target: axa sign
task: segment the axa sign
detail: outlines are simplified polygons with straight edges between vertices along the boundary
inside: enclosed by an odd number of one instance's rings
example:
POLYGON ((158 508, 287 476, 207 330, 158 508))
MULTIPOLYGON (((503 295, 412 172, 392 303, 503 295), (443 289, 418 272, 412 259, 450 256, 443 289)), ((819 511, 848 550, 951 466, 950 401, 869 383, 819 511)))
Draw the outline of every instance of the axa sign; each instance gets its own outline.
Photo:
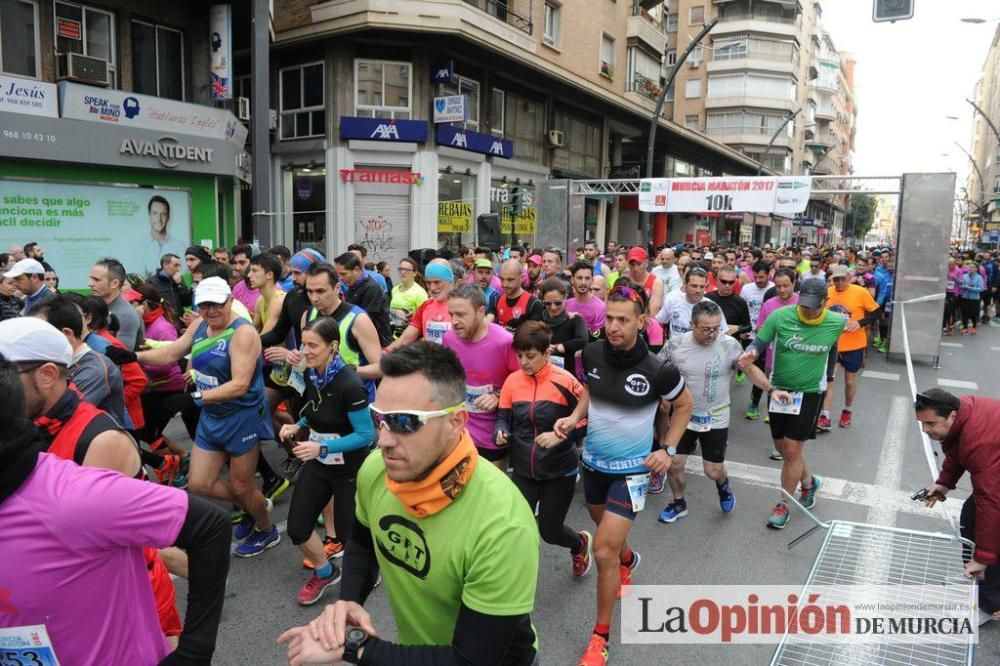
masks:
POLYGON ((509 159, 513 157, 514 149, 512 141, 499 138, 492 135, 466 130, 456 126, 443 124, 436 127, 436 143, 473 152, 509 159))
POLYGON ((344 139, 407 142, 423 143, 427 141, 429 133, 429 126, 427 121, 341 116, 340 121, 340 137, 344 139))
POLYGON ((211 163, 214 149, 181 144, 174 137, 164 136, 155 141, 150 141, 126 138, 122 139, 119 154, 124 155, 130 155, 142 157, 155 157, 164 168, 175 168, 182 162, 190 162, 211 163))

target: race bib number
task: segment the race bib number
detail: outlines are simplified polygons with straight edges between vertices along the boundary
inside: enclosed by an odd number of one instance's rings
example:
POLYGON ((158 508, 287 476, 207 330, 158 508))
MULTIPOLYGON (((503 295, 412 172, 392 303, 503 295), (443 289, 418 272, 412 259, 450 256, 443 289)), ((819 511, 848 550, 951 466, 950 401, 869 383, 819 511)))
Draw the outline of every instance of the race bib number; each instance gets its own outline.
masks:
POLYGON ((301 395, 303 395, 306 387, 306 385, 303 372, 298 369, 293 369, 288 378, 287 385, 292 388, 301 395))
POLYGON ((791 399, 786 402, 779 402, 772 392, 769 404, 769 412, 794 415, 799 415, 801 411, 803 396, 803 392, 788 392, 791 399))
POLYGON ((474 406, 474 403, 480 396, 492 393, 493 389, 493 385, 486 385, 473 387, 473 386, 466 385, 466 407, 468 412, 473 413, 485 413, 488 411, 474 406))
POLYGON ((687 429, 697 432, 706 432, 711 429, 712 421, 712 417, 710 414, 701 412, 694 412, 690 419, 687 429))
POLYGON ((631 503, 632 503, 632 510, 637 513, 643 510, 645 503, 650 477, 649 473, 638 474, 626 476, 626 481, 631 503))
POLYGON ((0 665, 5 666, 60 666, 52 647, 50 638, 44 625, 31 625, 26 626, 0 629, 0 665))
POLYGON ((197 370, 192 370, 193 376, 197 390, 202 391, 217 388, 219 384, 218 378, 203 373, 197 370))
POLYGON ((952 290, 955 288, 955 284, 956 284, 954 280, 948 280, 946 284, 946 285, 947 290, 952 290))
POLYGON ((328 465, 343 465, 345 461, 343 452, 329 453, 328 448, 333 442, 341 437, 339 434, 330 434, 311 432, 309 437, 310 441, 320 444, 320 453, 317 459, 320 463, 328 465))
POLYGON ((560 355, 556 355, 554 354, 550 356, 550 362, 554 365, 560 368, 565 368, 565 359, 560 355))
POLYGON ((430 322, 427 324, 426 337, 427 340, 438 344, 442 344, 444 335, 451 327, 450 322, 430 322))

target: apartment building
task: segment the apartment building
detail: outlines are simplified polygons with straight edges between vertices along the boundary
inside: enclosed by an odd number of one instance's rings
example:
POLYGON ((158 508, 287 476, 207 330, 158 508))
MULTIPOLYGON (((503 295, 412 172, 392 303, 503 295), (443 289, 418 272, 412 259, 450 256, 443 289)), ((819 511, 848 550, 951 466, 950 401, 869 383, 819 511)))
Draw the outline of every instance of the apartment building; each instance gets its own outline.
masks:
MULTIPOLYGON (((272 147, 276 212, 290 245, 318 245, 336 249, 357 241, 366 244, 376 260, 394 261, 411 249, 475 241, 476 217, 491 212, 500 214, 505 239, 513 217, 515 236, 530 243, 535 236, 539 217, 535 207, 539 184, 548 179, 636 178, 644 161, 649 126, 663 79, 661 61, 669 34, 648 9, 663 3, 619 0, 335 0, 327 2, 277 0, 275 10, 275 38, 272 52, 274 103, 279 123, 272 147), (465 107, 434 109, 436 98, 464 95, 465 107)), ((657 175, 755 174, 758 164, 744 153, 665 118, 659 122, 654 168, 657 175)), ((633 243, 641 238, 636 196, 584 198, 585 238, 633 243)), ((667 218, 660 214, 653 225, 653 240, 667 242, 667 218)))
MULTIPOLYGON (((675 0, 669 3, 666 21, 668 36, 667 66, 672 66, 707 22, 717 18, 719 22, 680 66, 666 114, 677 123, 733 147, 777 173, 801 175, 837 175, 850 173, 857 110, 853 90, 854 60, 836 50, 831 35, 822 27, 822 8, 820 0, 675 0)), ((804 215, 793 220, 760 215, 731 214, 713 218, 688 216, 672 228, 682 234, 692 226, 709 230, 712 236, 721 240, 788 242, 839 240, 847 207, 845 196, 816 195, 804 215)))
POLYGON ((234 243, 239 232, 239 193, 249 180, 244 142, 247 132, 235 115, 214 103, 211 91, 211 50, 223 38, 210 32, 209 7, 194 1, 164 3, 151 0, 6 0, 0 3, 0 225, 6 243, 41 242, 66 288, 84 288, 92 261, 113 251, 130 271, 143 274, 157 270, 159 257, 164 251, 181 252, 194 241, 213 245, 234 243), (159 231, 151 230, 155 214, 159 231))
MULTIPOLYGON (((961 229, 957 236, 960 240, 993 244, 1000 243, 1000 163, 1000 144, 988 121, 978 111, 974 111, 974 120, 971 156, 975 164, 969 171, 965 195, 967 212, 961 229)), ((972 96, 978 107, 992 118, 1000 118, 1000 27, 998 27, 983 65, 982 73, 972 96)))

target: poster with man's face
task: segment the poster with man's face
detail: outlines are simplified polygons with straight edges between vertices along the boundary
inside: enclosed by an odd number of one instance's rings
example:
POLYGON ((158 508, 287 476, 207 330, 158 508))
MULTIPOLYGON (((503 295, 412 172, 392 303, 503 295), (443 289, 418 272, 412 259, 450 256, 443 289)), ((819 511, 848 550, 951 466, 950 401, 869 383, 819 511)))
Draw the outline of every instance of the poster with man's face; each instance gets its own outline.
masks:
POLYGON ((183 258, 185 249, 191 244, 191 206, 189 190, 78 184, 61 182, 37 182, 0 179, 0 235, 8 245, 36 242, 45 247, 46 261, 54 267, 60 279, 61 287, 69 289, 86 288, 89 270, 96 261, 107 256, 113 256, 122 262, 128 272, 148 276, 159 270, 160 256, 171 253, 183 258))

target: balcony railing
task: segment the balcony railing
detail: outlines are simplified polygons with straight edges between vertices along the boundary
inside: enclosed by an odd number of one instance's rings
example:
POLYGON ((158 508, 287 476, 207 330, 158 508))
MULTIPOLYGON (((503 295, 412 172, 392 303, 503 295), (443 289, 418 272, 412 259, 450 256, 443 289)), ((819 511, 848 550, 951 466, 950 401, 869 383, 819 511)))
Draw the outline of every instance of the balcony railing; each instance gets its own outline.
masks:
POLYGON ((748 11, 744 9, 731 8, 721 12, 719 17, 720 23, 750 20, 791 25, 796 25, 799 21, 795 15, 786 15, 775 13, 756 11, 748 11))
POLYGON ((628 91, 638 93, 656 102, 662 90, 659 81, 646 77, 638 73, 634 73, 632 80, 629 84, 628 91))
POLYGON ((533 0, 463 0, 468 4, 472 5, 494 17, 528 34, 533 34, 533 24, 531 19, 533 0))

